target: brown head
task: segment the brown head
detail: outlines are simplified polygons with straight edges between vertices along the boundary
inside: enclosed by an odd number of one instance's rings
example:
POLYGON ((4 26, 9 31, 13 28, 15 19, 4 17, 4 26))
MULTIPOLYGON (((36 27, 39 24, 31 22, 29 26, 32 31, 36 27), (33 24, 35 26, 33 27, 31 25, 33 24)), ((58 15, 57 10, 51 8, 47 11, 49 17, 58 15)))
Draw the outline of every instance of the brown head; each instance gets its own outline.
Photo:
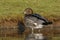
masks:
POLYGON ((33 14, 33 10, 31 8, 27 8, 24 10, 24 14, 29 15, 29 14, 33 14))

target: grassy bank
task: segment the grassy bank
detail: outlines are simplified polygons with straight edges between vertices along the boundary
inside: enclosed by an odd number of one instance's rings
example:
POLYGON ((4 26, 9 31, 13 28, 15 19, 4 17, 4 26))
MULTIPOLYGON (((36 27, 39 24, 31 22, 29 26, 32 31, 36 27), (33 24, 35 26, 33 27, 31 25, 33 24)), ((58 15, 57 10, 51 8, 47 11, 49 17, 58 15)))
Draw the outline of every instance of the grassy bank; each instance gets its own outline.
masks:
POLYGON ((55 17, 60 16, 60 0, 0 0, 0 18, 3 17, 7 16, 10 17, 15 17, 16 15, 20 15, 20 17, 23 13, 23 10, 28 7, 31 7, 34 11, 35 12, 42 14, 41 15, 50 17, 53 16, 55 17))
POLYGON ((2 19, 3 21, 7 20, 8 20, 8 21, 12 19, 12 20, 16 20, 16 21, 21 18, 24 14, 23 13, 24 9, 29 7, 33 9, 34 11, 35 12, 42 15, 42 16, 46 17, 50 19, 50 18, 53 19, 58 19, 59 21, 60 17, 60 0, 0 0, 0 24, 2 19))

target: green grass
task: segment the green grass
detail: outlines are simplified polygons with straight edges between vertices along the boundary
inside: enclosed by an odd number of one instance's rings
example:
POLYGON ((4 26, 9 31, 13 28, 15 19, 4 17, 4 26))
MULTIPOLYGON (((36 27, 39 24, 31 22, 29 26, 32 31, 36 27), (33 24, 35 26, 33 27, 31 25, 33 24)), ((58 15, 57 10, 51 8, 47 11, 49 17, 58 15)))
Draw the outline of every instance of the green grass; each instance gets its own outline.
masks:
POLYGON ((23 11, 24 9, 29 7, 33 9, 35 13, 36 12, 39 13, 44 16, 49 16, 47 17, 54 16, 52 17, 57 16, 55 17, 60 16, 60 0, 0 0, 0 17, 3 16, 8 16, 21 15, 23 14, 23 11))

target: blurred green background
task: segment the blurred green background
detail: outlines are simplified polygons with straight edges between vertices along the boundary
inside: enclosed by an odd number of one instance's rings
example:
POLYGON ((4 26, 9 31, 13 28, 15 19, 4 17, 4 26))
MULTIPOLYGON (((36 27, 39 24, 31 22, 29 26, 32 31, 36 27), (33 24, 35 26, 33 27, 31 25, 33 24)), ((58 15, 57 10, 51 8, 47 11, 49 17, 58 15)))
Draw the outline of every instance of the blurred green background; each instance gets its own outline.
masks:
POLYGON ((15 17, 17 15, 22 15, 24 10, 24 9, 29 7, 33 9, 35 11, 33 12, 39 13, 44 16, 53 17, 59 17, 60 15, 60 0, 0 0, 0 17, 3 16, 11 16, 15 17))

